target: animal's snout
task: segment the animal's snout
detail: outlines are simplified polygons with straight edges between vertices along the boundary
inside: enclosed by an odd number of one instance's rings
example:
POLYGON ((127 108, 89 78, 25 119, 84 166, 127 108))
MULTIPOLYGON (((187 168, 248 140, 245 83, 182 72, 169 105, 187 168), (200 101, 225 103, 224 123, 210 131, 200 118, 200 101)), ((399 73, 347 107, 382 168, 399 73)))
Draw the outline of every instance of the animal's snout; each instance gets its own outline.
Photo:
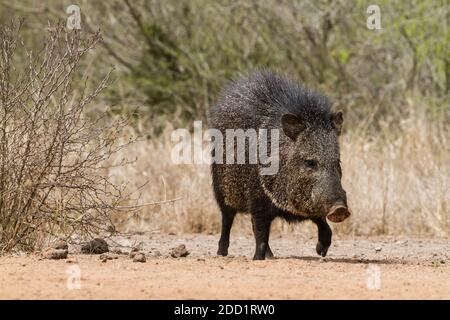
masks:
POLYGON ((348 218, 351 214, 347 206, 344 202, 340 201, 332 205, 328 212, 327 217, 331 222, 338 223, 343 221, 348 218))

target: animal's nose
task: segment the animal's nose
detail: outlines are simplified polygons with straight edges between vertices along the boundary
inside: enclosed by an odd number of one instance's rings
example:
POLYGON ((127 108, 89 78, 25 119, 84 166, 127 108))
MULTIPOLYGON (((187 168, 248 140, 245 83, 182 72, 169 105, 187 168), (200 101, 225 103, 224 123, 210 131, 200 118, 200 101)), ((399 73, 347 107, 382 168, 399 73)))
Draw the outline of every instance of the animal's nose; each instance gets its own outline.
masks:
POLYGON ((332 205, 328 212, 327 217, 330 221, 337 223, 341 222, 348 218, 351 214, 347 207, 346 203, 342 202, 343 201, 338 201, 332 205))

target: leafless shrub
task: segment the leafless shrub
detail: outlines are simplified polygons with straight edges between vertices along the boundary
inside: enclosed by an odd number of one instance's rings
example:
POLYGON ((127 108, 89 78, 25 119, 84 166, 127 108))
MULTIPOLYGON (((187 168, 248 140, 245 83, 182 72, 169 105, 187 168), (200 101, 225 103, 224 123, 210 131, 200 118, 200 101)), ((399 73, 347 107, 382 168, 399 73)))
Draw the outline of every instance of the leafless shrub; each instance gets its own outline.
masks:
MULTIPOLYGON (((127 146, 130 141, 118 144, 116 139, 126 124, 126 120, 107 121, 106 116, 86 117, 85 112, 87 107, 100 92, 107 87, 110 81, 110 73, 92 90, 88 90, 86 85, 80 90, 75 90, 75 81, 87 83, 78 69, 80 60, 93 49, 100 39, 99 33, 85 34, 75 31, 68 31, 61 25, 49 29, 42 51, 38 53, 27 51, 20 37, 21 22, 14 22, 0 28, 0 245, 0 251, 8 251, 14 248, 33 249, 50 236, 72 235, 85 236, 115 230, 110 217, 129 198, 124 184, 112 183, 107 162, 111 155, 127 146), (14 58, 19 54, 26 54, 28 64, 21 70, 15 69, 14 58)), ((125 160, 120 160, 115 166, 125 165, 125 160)))

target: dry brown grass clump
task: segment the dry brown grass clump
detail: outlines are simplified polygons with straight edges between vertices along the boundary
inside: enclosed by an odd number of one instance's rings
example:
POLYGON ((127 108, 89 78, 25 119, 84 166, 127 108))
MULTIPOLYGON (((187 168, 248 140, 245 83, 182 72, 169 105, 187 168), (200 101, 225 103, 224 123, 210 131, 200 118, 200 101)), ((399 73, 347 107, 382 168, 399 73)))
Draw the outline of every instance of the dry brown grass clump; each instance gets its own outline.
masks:
MULTIPOLYGON (((450 218, 449 210, 450 206, 449 189, 450 174, 449 129, 445 121, 428 121, 423 113, 411 113, 409 117, 398 123, 397 134, 393 134, 391 129, 382 129, 376 138, 356 131, 344 134, 341 139, 343 170, 343 184, 347 191, 350 206, 353 214, 351 218, 342 224, 332 226, 337 233, 354 235, 405 234, 443 236, 449 234, 450 218)), ((176 165, 171 162, 170 154, 171 144, 168 133, 156 141, 139 143, 128 150, 128 156, 137 158, 135 165, 124 170, 118 169, 114 171, 114 175, 125 177, 137 186, 143 181, 148 179, 150 183, 144 188, 145 192, 141 194, 142 201, 147 202, 182 197, 179 201, 163 206, 145 208, 138 214, 123 216, 121 221, 126 230, 149 230, 167 232, 218 232, 220 226, 219 213, 212 193, 210 171, 208 165, 176 165)), ((278 220, 273 227, 274 232, 286 232, 315 231, 312 224, 306 223, 302 226, 289 225, 278 220)), ((233 227, 234 232, 251 234, 251 227, 248 217, 241 217, 233 227)), ((415 110, 419 110, 418 106, 410 106, 415 110)))

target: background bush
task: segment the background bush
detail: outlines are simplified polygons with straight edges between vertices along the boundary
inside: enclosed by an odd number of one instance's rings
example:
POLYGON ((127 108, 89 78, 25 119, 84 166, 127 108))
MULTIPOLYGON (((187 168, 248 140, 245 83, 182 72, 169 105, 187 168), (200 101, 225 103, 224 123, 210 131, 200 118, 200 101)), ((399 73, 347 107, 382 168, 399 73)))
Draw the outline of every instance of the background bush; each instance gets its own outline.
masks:
MULTIPOLYGON (((423 99, 428 116, 449 119, 450 59, 449 4, 447 0, 435 1, 378 1, 381 11, 382 30, 369 30, 366 26, 368 1, 307 1, 267 0, 263 1, 155 0, 139 0, 79 1, 82 14, 82 27, 85 32, 101 29, 104 40, 103 46, 92 60, 92 76, 96 77, 101 69, 115 64, 118 69, 116 82, 104 97, 106 104, 112 104, 117 112, 129 112, 133 106, 140 106, 140 117, 148 121, 145 126, 153 131, 161 129, 169 119, 176 125, 187 125, 194 119, 204 119, 210 105, 214 103, 221 86, 238 73, 257 67, 276 68, 300 80, 308 86, 322 91, 330 97, 335 107, 344 110, 349 127, 378 132, 380 123, 394 124, 412 111, 405 102, 408 98, 423 99)), ((23 1, 14 4, 1 0, 3 20, 16 13, 27 16, 30 37, 41 34, 48 20, 68 18, 65 10, 71 1, 23 1)))

